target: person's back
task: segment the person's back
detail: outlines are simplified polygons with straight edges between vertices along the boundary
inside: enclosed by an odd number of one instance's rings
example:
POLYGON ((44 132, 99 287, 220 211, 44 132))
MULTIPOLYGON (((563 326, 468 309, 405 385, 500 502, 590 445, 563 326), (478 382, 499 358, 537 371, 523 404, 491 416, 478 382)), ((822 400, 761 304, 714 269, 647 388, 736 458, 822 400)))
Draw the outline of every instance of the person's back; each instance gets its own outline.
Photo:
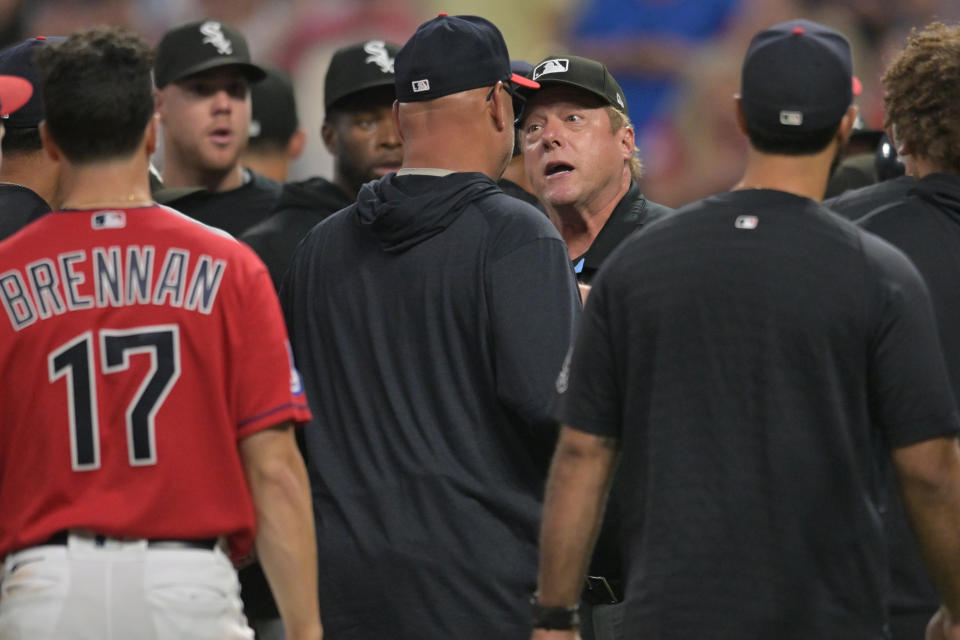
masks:
POLYGON ((0 556, 4 556, 4 596, 0 605, 0 638, 36 640, 97 637, 182 638, 186 627, 198 638, 249 638, 250 633, 240 607, 239 587, 231 561, 247 557, 255 545, 279 594, 289 638, 320 638, 307 477, 292 434, 292 423, 311 416, 291 365, 281 313, 265 267, 247 246, 149 200, 148 163, 157 141, 150 76, 150 49, 136 36, 115 28, 94 28, 45 48, 39 56, 47 115, 41 130, 45 151, 60 167, 63 209, 44 216, 0 244, 3 310, 0 320, 0 506, 0 556))
POLYGON ((897 294, 892 284, 902 273, 917 278, 905 257, 838 219, 807 199, 776 191, 750 190, 716 196, 690 206, 627 242, 615 259, 617 275, 643 273, 645 278, 613 278, 590 294, 617 316, 644 309, 628 333, 622 361, 645 363, 632 369, 630 382, 645 393, 625 403, 623 423, 649 427, 623 431, 623 456, 644 462, 622 482, 624 539, 642 542, 629 547, 629 628, 645 628, 655 637, 688 637, 710 627, 720 637, 883 638, 885 552, 878 507, 883 482, 877 464, 884 442, 900 445, 910 441, 891 428, 883 436, 872 428, 870 408, 881 399, 867 394, 869 372, 861 366, 884 344, 885 311, 897 294))
MULTIPOLYGON (((309 350, 297 348, 297 360, 320 411, 322 428, 308 429, 305 434, 314 480, 316 510, 321 516, 318 547, 324 576, 358 575, 383 616, 379 621, 365 621, 366 628, 413 638, 415 629, 433 629, 461 637, 481 629, 517 632, 516 621, 497 617, 472 623, 473 631, 448 627, 455 611, 466 604, 480 611, 514 610, 531 587, 535 564, 536 533, 550 440, 546 422, 549 384, 563 356, 556 348, 570 336, 571 301, 550 290, 530 299, 533 282, 553 281, 536 270, 564 272, 562 246, 545 218, 515 205, 490 179, 478 174, 453 174, 443 179, 416 176, 382 181, 377 189, 363 189, 360 203, 322 223, 309 250, 298 252, 293 272, 324 274, 284 302, 295 345, 310 344, 309 350), (518 317, 527 306, 540 305, 536 318, 556 320, 539 327, 539 343, 520 344, 517 339, 534 337, 525 327, 533 318, 518 317), (424 599, 439 611, 415 625, 424 599)), ((334 630, 363 615, 369 603, 358 597, 346 611, 325 608, 325 625, 334 630)), ((332 593, 337 586, 321 580, 321 592, 332 593)))
POLYGON ((363 186, 357 203, 319 223, 299 246, 281 292, 297 363, 317 418, 305 431, 315 505, 325 629, 341 638, 522 638, 528 633, 526 596, 533 587, 537 530, 546 464, 555 431, 549 420, 550 390, 569 344, 579 304, 570 266, 559 234, 538 210, 503 193, 492 179, 504 168, 512 150, 513 111, 504 86, 512 77, 500 33, 485 19, 469 17, 442 17, 425 24, 397 56, 398 121, 405 139, 405 169, 363 186), (455 79, 436 67, 446 54, 454 58, 455 79), (423 100, 411 95, 411 79, 422 80, 423 100), (444 46, 462 43, 458 51, 437 46, 444 32, 452 34, 444 46))

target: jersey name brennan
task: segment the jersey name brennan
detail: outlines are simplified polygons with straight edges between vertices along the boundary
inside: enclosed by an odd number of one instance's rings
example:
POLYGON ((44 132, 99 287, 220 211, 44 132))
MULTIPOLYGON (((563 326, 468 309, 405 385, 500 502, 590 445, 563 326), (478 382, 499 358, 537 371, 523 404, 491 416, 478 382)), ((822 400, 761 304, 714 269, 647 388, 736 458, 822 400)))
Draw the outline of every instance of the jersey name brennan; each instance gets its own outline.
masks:
POLYGON ((226 266, 226 261, 202 254, 193 261, 189 250, 170 247, 163 256, 158 256, 154 245, 93 247, 89 253, 83 249, 58 254, 55 258, 46 257, 27 264, 23 269, 12 269, 0 274, 0 299, 13 328, 19 331, 35 322, 72 311, 94 308, 140 305, 165 305, 209 314, 215 302, 226 266))

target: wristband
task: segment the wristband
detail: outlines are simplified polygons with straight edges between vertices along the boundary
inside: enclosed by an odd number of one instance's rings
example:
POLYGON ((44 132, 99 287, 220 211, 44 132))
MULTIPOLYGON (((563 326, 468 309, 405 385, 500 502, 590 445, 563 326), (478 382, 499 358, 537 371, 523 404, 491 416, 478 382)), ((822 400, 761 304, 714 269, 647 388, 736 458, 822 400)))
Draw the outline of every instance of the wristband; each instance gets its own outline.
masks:
POLYGON ((543 606, 538 603, 536 594, 531 597, 532 625, 534 629, 559 630, 574 630, 580 627, 579 604, 568 606, 543 606))

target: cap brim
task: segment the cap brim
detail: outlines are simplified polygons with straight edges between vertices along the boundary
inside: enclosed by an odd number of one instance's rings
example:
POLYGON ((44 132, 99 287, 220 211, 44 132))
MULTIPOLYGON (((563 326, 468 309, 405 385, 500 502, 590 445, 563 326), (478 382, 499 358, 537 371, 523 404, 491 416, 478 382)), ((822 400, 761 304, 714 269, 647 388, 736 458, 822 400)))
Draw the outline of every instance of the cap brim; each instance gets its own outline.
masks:
POLYGON ((176 82, 196 74, 213 69, 224 67, 234 67, 240 69, 249 82, 257 82, 266 78, 266 72, 258 66, 248 62, 221 57, 208 60, 186 69, 174 77, 167 82, 176 82))
POLYGON ((32 84, 27 80, 19 76, 5 75, 0 75, 0 116, 7 116, 24 106, 28 102, 34 91, 32 84))
POLYGON ((516 84, 522 87, 532 89, 539 89, 541 84, 537 82, 519 75, 514 72, 509 79, 510 83, 516 84))

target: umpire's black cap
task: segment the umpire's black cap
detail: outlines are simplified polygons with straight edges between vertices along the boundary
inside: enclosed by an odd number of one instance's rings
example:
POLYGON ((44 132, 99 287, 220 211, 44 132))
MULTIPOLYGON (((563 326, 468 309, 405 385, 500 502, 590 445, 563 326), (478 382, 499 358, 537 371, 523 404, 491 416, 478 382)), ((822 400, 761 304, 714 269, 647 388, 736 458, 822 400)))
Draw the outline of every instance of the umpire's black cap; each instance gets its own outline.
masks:
POLYGON ((170 30, 163 36, 156 49, 154 68, 154 80, 157 88, 162 88, 170 83, 200 72, 223 66, 237 66, 252 83, 261 80, 266 76, 264 70, 251 62, 247 41, 240 32, 227 24, 214 20, 202 20, 185 24, 170 30))
POLYGON ((627 105, 621 88, 607 68, 601 62, 578 56, 565 55, 561 56, 551 56, 541 61, 534 67, 530 77, 544 88, 554 85, 565 85, 581 89, 600 98, 607 104, 622 112, 627 114, 627 105))

